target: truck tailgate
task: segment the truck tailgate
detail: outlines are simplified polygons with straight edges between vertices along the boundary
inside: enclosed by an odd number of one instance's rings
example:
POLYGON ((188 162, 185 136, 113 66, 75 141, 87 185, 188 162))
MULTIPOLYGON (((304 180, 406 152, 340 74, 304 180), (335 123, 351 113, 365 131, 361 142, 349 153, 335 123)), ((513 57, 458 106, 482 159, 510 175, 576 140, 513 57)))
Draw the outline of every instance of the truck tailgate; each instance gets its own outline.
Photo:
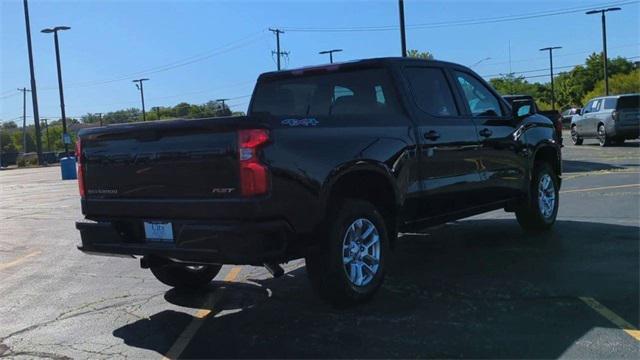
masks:
POLYGON ((237 124, 244 118, 226 118, 221 120, 210 119, 198 120, 178 120, 131 124, 103 128, 81 135, 82 145, 86 200, 97 199, 168 199, 172 198, 189 199, 206 199, 237 197, 239 174, 237 148, 237 124))

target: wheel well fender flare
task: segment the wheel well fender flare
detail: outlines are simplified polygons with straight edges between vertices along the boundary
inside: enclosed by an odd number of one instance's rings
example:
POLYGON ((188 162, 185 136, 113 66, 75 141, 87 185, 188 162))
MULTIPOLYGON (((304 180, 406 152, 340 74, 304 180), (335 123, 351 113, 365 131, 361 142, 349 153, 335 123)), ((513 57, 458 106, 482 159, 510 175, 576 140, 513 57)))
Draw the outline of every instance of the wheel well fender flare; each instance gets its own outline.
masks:
POLYGON ((559 178, 562 174, 562 164, 561 153, 559 145, 553 141, 548 139, 542 141, 535 146, 533 153, 532 160, 529 167, 529 178, 531 178, 534 167, 536 160, 540 158, 550 162, 553 167, 556 174, 559 178))
POLYGON ((337 186, 348 177, 360 173, 370 173, 385 179, 386 184, 392 189, 392 194, 395 206, 399 207, 402 201, 396 180, 391 171, 385 164, 374 161, 358 160, 340 165, 333 169, 327 177, 322 185, 320 196, 321 204, 326 208, 337 186))

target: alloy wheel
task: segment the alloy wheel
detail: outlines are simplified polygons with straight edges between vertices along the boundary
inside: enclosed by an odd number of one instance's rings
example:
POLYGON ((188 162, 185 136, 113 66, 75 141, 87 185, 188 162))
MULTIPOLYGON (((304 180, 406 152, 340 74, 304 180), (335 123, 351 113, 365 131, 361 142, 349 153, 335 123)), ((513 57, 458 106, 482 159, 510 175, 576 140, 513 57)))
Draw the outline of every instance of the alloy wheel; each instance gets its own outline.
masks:
POLYGON ((554 212, 556 204, 556 199, 555 186, 553 180, 549 174, 543 174, 540 179, 538 189, 538 203, 540 211, 543 217, 547 219, 551 218, 554 212))
POLYGON ((374 278, 380 267, 381 245, 379 232, 375 225, 368 219, 360 218, 351 223, 346 232, 343 239, 343 263, 345 272, 349 280, 353 285, 361 287, 369 284, 374 278))

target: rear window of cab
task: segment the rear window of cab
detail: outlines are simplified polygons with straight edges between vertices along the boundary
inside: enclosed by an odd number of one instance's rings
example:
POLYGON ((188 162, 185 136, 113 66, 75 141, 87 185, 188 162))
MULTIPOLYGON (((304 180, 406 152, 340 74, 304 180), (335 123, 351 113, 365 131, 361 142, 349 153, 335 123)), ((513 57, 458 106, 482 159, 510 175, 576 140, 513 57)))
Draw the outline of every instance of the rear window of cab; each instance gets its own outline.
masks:
POLYGON ((303 117, 357 115, 365 115, 369 116, 395 114, 401 111, 388 69, 379 69, 368 69, 306 75, 294 75, 285 78, 267 79, 259 82, 256 88, 250 114, 265 114, 277 117, 303 117))

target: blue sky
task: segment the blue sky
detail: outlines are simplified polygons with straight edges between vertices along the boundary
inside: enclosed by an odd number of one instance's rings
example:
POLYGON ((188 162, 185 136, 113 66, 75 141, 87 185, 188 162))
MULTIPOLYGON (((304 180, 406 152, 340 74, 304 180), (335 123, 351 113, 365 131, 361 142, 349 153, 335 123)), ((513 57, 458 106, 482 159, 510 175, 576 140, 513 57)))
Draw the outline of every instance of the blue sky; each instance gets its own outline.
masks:
MULTIPOLYGON (((218 98, 233 98, 229 102, 234 110, 245 110, 255 79, 260 72, 275 70, 275 61, 270 52, 275 48, 275 37, 265 29, 273 26, 288 29, 282 36, 282 49, 291 52, 285 64, 288 68, 327 63, 329 58, 316 54, 322 50, 341 47, 345 51, 335 55, 338 61, 380 56, 395 56, 400 53, 399 32, 392 27, 397 26, 397 1, 212 1, 108 1, 104 0, 62 1, 30 0, 30 10, 37 83, 41 117, 58 118, 60 113, 52 36, 39 33, 40 28, 66 24, 71 30, 60 33, 60 40, 67 116, 77 116, 92 112, 106 112, 129 107, 139 107, 139 94, 131 80, 138 77, 151 78, 145 85, 146 107, 174 105, 182 101, 201 103, 218 98), (294 31, 295 28, 357 29, 374 26, 378 31, 294 31)), ((511 67, 514 72, 548 68, 548 56, 537 49, 548 46, 564 46, 555 53, 554 66, 579 65, 590 52, 602 50, 600 16, 586 16, 583 11, 521 20, 451 26, 453 21, 508 17, 561 10, 622 4, 623 11, 609 13, 607 25, 609 56, 640 57, 640 9, 638 1, 485 1, 405 0, 408 48, 430 51, 439 59, 470 65, 490 56, 473 69, 484 76, 509 72, 509 41, 511 45, 511 67)), ((30 85, 22 0, 1 0, 0 5, 0 120, 12 120, 22 115, 22 100, 16 88, 30 85)), ((529 76, 544 75, 545 71, 525 73, 529 76)), ((548 81, 548 77, 535 77, 531 81, 548 81)), ((27 114, 32 115, 29 99, 27 114)))

